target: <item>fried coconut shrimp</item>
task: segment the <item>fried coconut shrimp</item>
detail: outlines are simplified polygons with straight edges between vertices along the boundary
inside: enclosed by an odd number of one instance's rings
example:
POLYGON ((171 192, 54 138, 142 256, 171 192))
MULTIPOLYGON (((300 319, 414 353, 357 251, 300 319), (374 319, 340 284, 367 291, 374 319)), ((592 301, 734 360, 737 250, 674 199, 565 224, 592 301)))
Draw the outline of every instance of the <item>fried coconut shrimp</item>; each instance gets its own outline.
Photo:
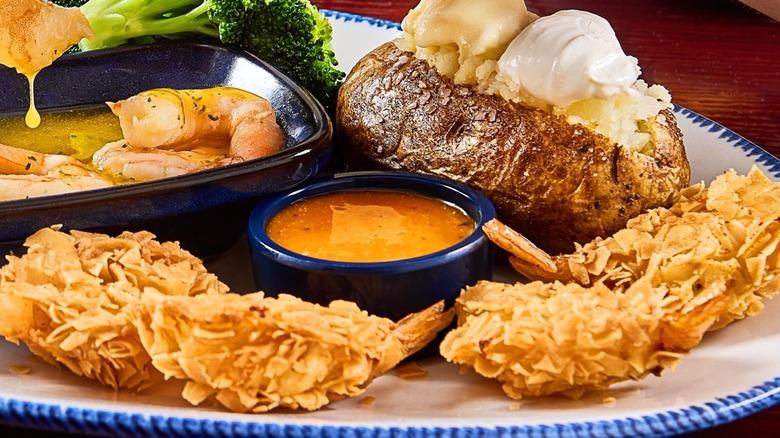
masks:
POLYGON ((26 239, 27 253, 21 257, 7 256, 8 264, 0 269, 0 316, 0 335, 15 343, 24 342, 34 354, 53 364, 62 364, 75 373, 116 388, 144 388, 160 380, 161 374, 152 367, 150 357, 143 347, 133 322, 134 316, 129 305, 148 293, 173 295, 222 294, 228 289, 204 268, 200 260, 171 242, 158 243, 149 232, 123 233, 117 237, 76 231, 67 234, 52 228, 45 228, 26 239))
POLYGON ((456 303, 459 327, 447 334, 439 349, 446 359, 475 369, 479 374, 502 381, 505 393, 514 398, 562 393, 576 397, 588 390, 603 390, 613 383, 641 378, 675 366, 682 356, 699 343, 706 332, 761 311, 763 299, 773 296, 779 288, 780 252, 780 187, 755 168, 744 177, 731 170, 715 179, 707 190, 702 184, 684 190, 679 201, 669 209, 654 209, 629 221, 626 228, 607 238, 593 240, 574 253, 551 258, 515 232, 497 222, 486 224, 485 231, 493 241, 513 253, 512 265, 534 282, 513 285, 483 282, 465 290, 456 303))
POLYGON ((757 313, 763 309, 762 299, 770 297, 780 288, 780 221, 780 184, 773 182, 755 166, 746 176, 731 170, 716 178, 707 190, 702 183, 682 191, 679 201, 670 208, 653 209, 629 221, 626 228, 605 239, 598 238, 579 248, 575 253, 553 257, 536 248, 521 236, 497 221, 485 225, 485 233, 496 243, 514 254, 510 261, 516 270, 531 280, 575 282, 585 285, 601 282, 619 291, 639 279, 648 279, 653 286, 669 287, 670 294, 686 301, 710 283, 723 279, 728 287, 727 310, 712 328, 720 328, 732 322, 757 313))
POLYGON ((711 283, 692 300, 685 302, 668 296, 665 288, 654 288, 647 280, 633 283, 624 293, 616 293, 601 283, 586 287, 576 284, 534 282, 514 285, 484 281, 466 289, 456 301, 458 327, 447 334, 440 347, 441 354, 449 361, 472 368, 481 375, 499 380, 505 393, 512 398, 558 394, 578 397, 590 390, 604 390, 614 383, 627 380, 638 380, 650 374, 659 374, 665 368, 673 368, 685 354, 698 344, 704 334, 724 308, 724 281, 711 283))
POLYGON ((144 346, 151 356, 155 367, 169 377, 188 379, 182 396, 196 406, 214 394, 220 404, 235 412, 265 412, 277 407, 314 410, 336 400, 361 394, 373 379, 396 366, 400 361, 432 341, 438 331, 449 325, 453 315, 452 309, 445 311, 442 302, 395 323, 388 319, 369 315, 352 302, 335 301, 326 307, 310 303, 288 295, 270 298, 258 292, 251 294, 203 295, 192 297, 168 297, 157 294, 146 294, 136 312, 136 323, 144 346))

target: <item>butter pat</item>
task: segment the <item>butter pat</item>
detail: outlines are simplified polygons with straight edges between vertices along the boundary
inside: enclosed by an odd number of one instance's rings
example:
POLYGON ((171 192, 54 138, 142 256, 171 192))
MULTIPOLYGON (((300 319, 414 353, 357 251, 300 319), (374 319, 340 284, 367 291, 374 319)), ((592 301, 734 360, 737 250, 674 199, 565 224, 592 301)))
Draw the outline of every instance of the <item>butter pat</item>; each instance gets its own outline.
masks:
POLYGON ((535 16, 528 13, 523 0, 496 0, 488 2, 469 0, 423 0, 407 14, 402 23, 403 36, 395 43, 403 50, 415 53, 418 59, 424 59, 436 68, 439 73, 454 79, 456 83, 467 83, 472 84, 477 82, 477 70, 485 61, 492 62, 499 58, 508 45, 535 16))

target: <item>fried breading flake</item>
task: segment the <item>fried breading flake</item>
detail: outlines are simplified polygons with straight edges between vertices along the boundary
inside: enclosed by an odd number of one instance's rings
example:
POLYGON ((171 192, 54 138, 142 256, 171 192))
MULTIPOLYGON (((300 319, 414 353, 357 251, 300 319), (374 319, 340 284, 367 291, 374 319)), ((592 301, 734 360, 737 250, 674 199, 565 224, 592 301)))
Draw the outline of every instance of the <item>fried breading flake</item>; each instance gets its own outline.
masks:
POLYGON ((675 366, 683 355, 698 344, 706 331, 723 311, 726 302, 724 282, 711 283, 696 299, 686 302, 668 297, 666 289, 652 287, 649 281, 636 281, 623 293, 615 293, 600 282, 587 288, 576 283, 544 282, 518 283, 513 285, 480 280, 476 285, 466 288, 456 302, 458 327, 447 334, 440 346, 441 355, 448 360, 474 370, 481 375, 499 380, 505 393, 513 399, 562 393, 575 398, 590 390, 604 390, 614 383, 627 380, 637 380, 675 366))
POLYGON ((188 379, 182 396, 195 406, 213 395, 220 404, 235 412, 265 412, 278 407, 315 410, 334 400, 359 395, 374 378, 388 371, 406 357, 433 340, 437 332, 448 325, 453 315, 452 310, 445 312, 443 302, 395 323, 387 319, 369 315, 352 302, 335 301, 326 307, 306 302, 289 295, 281 295, 277 298, 264 297, 261 292, 243 295, 229 294, 221 296, 170 297, 148 293, 136 308, 136 324, 144 346, 152 357, 154 366, 168 378, 188 379))
POLYGON ((103 234, 76 231, 66 234, 53 227, 40 230, 26 240, 27 254, 20 256, 7 256, 8 264, 0 269, 0 314, 13 316, 0 318, 0 334, 13 343, 24 342, 32 352, 52 364, 62 364, 72 371, 110 386, 143 389, 161 378, 161 374, 151 366, 151 359, 142 346, 133 322, 134 315, 128 305, 150 292, 171 295, 224 294, 228 288, 205 269, 201 261, 172 242, 158 243, 149 232, 125 232, 114 238, 103 234))
POLYGON ((668 209, 657 208, 631 219, 625 228, 609 237, 587 243, 572 254, 551 257, 539 250, 529 250, 527 241, 498 222, 489 223, 484 229, 492 240, 515 255, 510 260, 517 271, 532 280, 575 282, 585 285, 601 282, 619 291, 641 278, 648 278, 653 285, 667 287, 671 295, 687 300, 712 281, 723 279, 729 285, 727 311, 711 329, 721 328, 732 322, 757 313, 763 308, 763 300, 774 295, 780 287, 780 183, 775 183, 754 166, 746 176, 731 170, 719 176, 706 189, 702 183, 683 190, 679 201, 668 209))
POLYGON ((32 369, 28 366, 24 365, 11 365, 9 368, 10 371, 15 374, 20 376, 24 375, 28 375, 32 373, 32 369))
POLYGON ((394 371, 397 376, 403 379, 416 379, 423 378, 428 376, 428 371, 422 368, 415 362, 405 362, 396 367, 394 371))

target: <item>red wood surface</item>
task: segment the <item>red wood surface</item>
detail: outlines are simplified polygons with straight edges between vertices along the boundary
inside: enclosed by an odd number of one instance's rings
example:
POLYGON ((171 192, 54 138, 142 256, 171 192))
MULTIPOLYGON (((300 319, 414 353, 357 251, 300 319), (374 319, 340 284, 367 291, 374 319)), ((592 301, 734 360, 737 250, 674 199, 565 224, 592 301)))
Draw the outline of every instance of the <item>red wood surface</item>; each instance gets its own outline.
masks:
MULTIPOLYGON (((780 24, 746 7, 734 0, 646 0, 641 2, 620 0, 525 0, 528 9, 542 16, 563 9, 581 9, 596 13, 608 19, 614 28, 626 53, 638 57, 646 82, 662 84, 670 90, 674 102, 713 120, 743 136, 776 156, 780 156, 780 71, 780 24)), ((694 438, 705 437, 764 437, 780 435, 780 404, 740 420, 689 435, 694 438)), ((419 0, 372 1, 368 0, 312 0, 320 8, 353 13, 399 22, 419 0)))

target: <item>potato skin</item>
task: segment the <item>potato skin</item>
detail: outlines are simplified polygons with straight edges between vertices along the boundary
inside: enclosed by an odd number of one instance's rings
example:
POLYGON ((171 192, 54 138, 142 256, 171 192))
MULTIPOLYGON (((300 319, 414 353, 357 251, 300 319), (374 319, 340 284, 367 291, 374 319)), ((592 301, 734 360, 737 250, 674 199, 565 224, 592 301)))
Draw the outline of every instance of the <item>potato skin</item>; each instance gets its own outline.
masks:
POLYGON ((650 208, 672 205, 680 189, 690 185, 690 168, 673 112, 665 111, 657 118, 653 131, 656 144, 655 157, 636 153, 581 125, 571 125, 562 117, 528 106, 509 102, 500 97, 484 94, 469 86, 456 85, 427 64, 389 42, 368 53, 350 72, 339 92, 335 120, 338 145, 351 169, 394 169, 438 175, 465 183, 483 192, 495 205, 500 219, 551 254, 574 251, 574 242, 582 243, 613 233, 624 226, 628 219, 650 208))

